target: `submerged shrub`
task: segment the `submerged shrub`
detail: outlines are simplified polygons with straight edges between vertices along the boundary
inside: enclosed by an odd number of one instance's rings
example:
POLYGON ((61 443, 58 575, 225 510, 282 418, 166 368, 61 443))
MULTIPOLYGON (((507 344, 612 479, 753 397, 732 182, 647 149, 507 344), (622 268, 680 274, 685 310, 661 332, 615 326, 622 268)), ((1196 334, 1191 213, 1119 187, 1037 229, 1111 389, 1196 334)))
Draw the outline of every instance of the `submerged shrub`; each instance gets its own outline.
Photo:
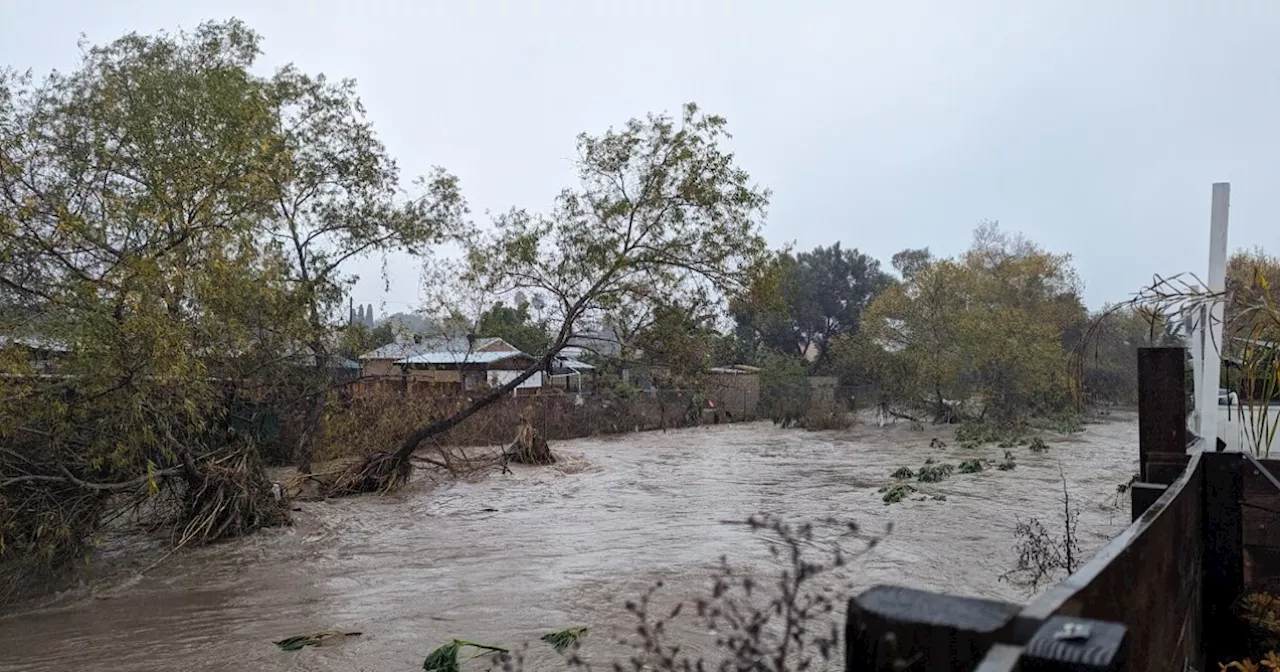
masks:
POLYGON ((917 473, 917 479, 921 482, 929 483, 938 482, 950 476, 953 470, 952 464, 943 464, 931 465, 925 464, 917 473))
POLYGON ((984 465, 980 459, 971 459, 960 462, 958 469, 959 472, 965 474, 977 473, 983 471, 984 465))
POLYGON ((887 505, 899 502, 916 492, 915 488, 909 485, 903 484, 888 486, 881 488, 879 492, 883 493, 882 501, 887 505))

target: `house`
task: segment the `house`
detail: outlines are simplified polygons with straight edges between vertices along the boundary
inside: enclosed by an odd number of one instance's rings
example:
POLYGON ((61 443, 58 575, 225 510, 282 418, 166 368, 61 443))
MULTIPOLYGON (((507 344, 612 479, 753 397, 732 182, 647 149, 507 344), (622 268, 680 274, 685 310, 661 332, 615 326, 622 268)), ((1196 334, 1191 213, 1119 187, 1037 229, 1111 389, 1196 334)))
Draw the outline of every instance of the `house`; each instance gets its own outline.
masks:
MULTIPOLYGON (((395 385, 403 391, 417 391, 441 393, 457 393, 505 385, 537 361, 534 357, 517 349, 501 338, 455 337, 428 337, 416 336, 411 339, 385 345, 360 357, 361 375, 367 389, 395 385)), ((516 390, 536 390, 543 385, 542 372, 537 372, 521 383, 516 390)))
POLYGON ((69 347, 59 340, 34 336, 11 336, 0 333, 0 349, 12 347, 25 350, 30 361, 37 373, 44 374, 51 373, 55 370, 57 361, 70 353, 69 347))
POLYGON ((585 390, 584 381, 592 378, 596 372, 595 367, 585 362, 566 355, 562 354, 553 358, 549 379, 546 385, 558 389, 562 389, 568 392, 581 392, 585 390))

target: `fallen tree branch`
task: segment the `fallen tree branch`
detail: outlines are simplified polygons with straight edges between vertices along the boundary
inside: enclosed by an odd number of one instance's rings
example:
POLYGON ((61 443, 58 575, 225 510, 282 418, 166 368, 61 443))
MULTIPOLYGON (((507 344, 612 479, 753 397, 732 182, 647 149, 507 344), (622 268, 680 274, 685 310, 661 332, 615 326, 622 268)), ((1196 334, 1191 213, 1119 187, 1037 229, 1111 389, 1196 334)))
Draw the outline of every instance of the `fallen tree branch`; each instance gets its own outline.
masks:
POLYGON ((163 469, 128 481, 113 483, 98 483, 85 481, 75 476, 64 466, 59 466, 62 476, 50 475, 27 475, 14 477, 0 481, 0 488, 24 482, 54 482, 69 483, 85 489, 99 491, 123 491, 139 487, 147 483, 154 478, 164 478, 180 474, 184 468, 175 468, 163 469))

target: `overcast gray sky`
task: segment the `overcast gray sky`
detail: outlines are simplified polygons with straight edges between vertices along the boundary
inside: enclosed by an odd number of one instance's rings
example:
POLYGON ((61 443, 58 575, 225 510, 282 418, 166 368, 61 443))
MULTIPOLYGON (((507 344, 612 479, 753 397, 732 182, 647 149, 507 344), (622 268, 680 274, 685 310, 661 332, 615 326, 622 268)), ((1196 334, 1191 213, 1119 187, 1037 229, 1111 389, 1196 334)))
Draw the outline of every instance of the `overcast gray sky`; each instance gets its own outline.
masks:
MULTIPOLYGON (((1262 245, 1280 253, 1280 1, 1031 0, 754 2, 747 0, 550 1, 338 1, 0 0, 0 64, 43 71, 75 66, 80 32, 97 44, 134 31, 192 27, 202 20, 240 17, 265 36, 266 67, 293 62, 308 72, 356 78, 371 119, 408 178, 439 164, 458 175, 477 218, 517 205, 541 210, 572 177, 569 160, 576 132, 597 132, 649 111, 675 110, 687 100, 728 118, 740 163, 775 194, 765 234, 774 245, 793 241, 802 249, 839 240, 883 260, 901 248, 927 246, 944 256, 964 250, 977 221, 992 218, 1058 252, 1073 253, 1090 306, 1125 297, 1156 274, 1205 269, 1211 182, 1232 182, 1231 247, 1262 245)), ((395 312, 417 305, 419 268, 412 260, 389 259, 391 291, 383 291, 380 259, 363 262, 355 299, 395 312)))

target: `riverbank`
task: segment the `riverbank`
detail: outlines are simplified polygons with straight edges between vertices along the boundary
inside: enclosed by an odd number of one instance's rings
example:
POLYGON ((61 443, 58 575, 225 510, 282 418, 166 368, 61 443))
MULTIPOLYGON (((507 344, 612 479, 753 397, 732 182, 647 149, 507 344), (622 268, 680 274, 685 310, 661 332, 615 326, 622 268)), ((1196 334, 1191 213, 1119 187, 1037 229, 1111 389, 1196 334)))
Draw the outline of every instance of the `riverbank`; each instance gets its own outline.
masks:
MULTIPOLYGON (((1048 525, 1061 519, 1059 460, 1080 510, 1081 549, 1089 556, 1128 521, 1128 501, 1114 492, 1137 468, 1137 418, 1120 413, 1077 434, 1049 437, 1049 452, 1014 448, 1018 466, 1010 471, 989 470, 917 486, 923 494, 947 497, 884 505, 878 492, 898 467, 918 468, 927 458, 953 463, 972 458, 1002 459, 1004 450, 994 445, 962 449, 952 439, 955 427, 867 426, 832 432, 784 431, 767 423, 749 423, 556 442, 560 463, 432 489, 300 504, 293 526, 179 554, 116 596, 0 620, 0 647, 11 670, 73 669, 92 659, 95 670, 182 670, 418 669, 431 647, 455 637, 505 644, 533 643, 544 632, 578 624, 593 627, 583 652, 598 661, 618 654, 610 629, 632 625, 622 605, 661 578, 666 584, 660 595, 694 597, 703 593, 720 555, 751 572, 766 573, 773 566, 765 545, 744 529, 721 523, 766 511, 796 522, 833 517, 857 521, 873 533, 892 522, 894 530, 877 549, 832 578, 848 592, 881 582, 1023 602, 1028 591, 998 578, 1015 563, 1013 529, 1018 517, 1038 516, 1048 525), (363 631, 363 636, 333 647, 282 653, 269 642, 296 633, 331 629, 363 631), (929 447, 933 437, 946 441, 947 448, 929 447)), ((678 627, 671 634, 696 650, 710 647, 708 634, 678 627)))

